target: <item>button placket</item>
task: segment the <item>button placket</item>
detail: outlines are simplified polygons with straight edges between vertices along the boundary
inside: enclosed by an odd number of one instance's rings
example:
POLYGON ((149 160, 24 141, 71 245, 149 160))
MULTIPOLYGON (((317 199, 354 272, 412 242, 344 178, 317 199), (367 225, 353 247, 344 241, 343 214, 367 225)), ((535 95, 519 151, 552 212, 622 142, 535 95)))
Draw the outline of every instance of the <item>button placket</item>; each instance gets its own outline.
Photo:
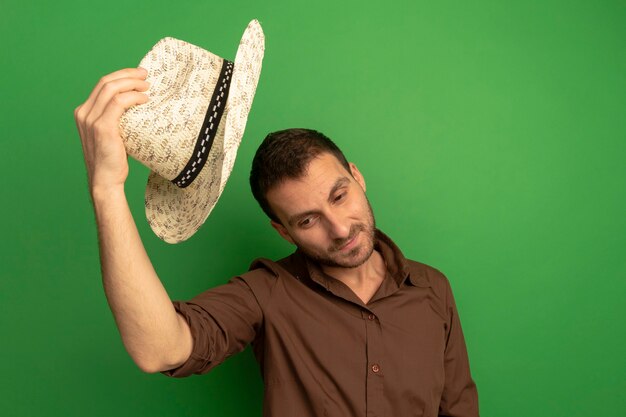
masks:
POLYGON ((384 415, 385 405, 385 399, 381 395, 384 391, 384 375, 382 370, 381 361, 384 361, 384 346, 382 340, 382 331, 379 317, 370 310, 363 309, 362 314, 366 331, 366 341, 367 363, 363 365, 367 366, 366 399, 366 416, 371 417, 384 415))

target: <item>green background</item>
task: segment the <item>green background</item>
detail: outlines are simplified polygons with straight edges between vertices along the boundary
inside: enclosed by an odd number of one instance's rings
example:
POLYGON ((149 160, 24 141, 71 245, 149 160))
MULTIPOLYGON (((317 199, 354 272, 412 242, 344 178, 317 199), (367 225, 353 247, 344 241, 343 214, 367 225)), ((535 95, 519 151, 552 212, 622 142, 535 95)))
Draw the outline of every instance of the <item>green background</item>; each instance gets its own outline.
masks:
POLYGON ((73 109, 85 100, 100 77, 123 67, 134 67, 157 40, 169 35, 198 45, 231 60, 247 21, 258 17, 266 33, 266 53, 259 87, 231 179, 213 213, 195 236, 178 246, 161 242, 148 227, 142 204, 148 169, 132 160, 126 191, 142 240, 171 299, 187 299, 246 270, 255 256, 282 257, 292 250, 269 226, 249 191, 247 180, 253 153, 267 132, 290 127, 317 128, 335 140, 364 175, 379 227, 395 239, 407 256, 437 267, 449 277, 458 304, 475 381, 479 389, 481 416, 581 416, 618 415, 626 412, 624 297, 626 270, 625 178, 626 16, 622 1, 361 1, 96 1, 24 2, 0 0, 1 73, 0 150, 5 187, 1 197, 0 284, 2 381, 0 385, 0 415, 14 416, 260 416, 263 386, 250 347, 207 374, 179 380, 141 372, 124 349, 102 288, 95 224, 73 109))

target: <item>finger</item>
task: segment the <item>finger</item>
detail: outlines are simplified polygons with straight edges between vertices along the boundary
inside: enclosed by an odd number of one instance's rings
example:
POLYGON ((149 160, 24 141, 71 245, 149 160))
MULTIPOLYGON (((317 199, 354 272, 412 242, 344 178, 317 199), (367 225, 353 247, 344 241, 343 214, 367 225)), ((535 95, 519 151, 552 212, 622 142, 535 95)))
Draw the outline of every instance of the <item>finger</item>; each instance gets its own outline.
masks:
POLYGON ((146 81, 134 78, 122 78, 113 80, 104 84, 99 93, 87 117, 87 121, 93 121, 99 118, 105 110, 106 107, 115 96, 121 93, 132 91, 145 91, 149 88, 150 84, 146 81))
POLYGON ((145 79, 147 76, 147 70, 140 68, 125 68, 106 75, 101 78, 96 85, 83 105, 80 111, 84 116, 90 113, 94 103, 102 88, 107 83, 122 78, 130 78, 145 79))
POLYGON ((135 105, 146 103, 149 97, 145 94, 137 91, 127 91, 115 95, 107 104, 101 116, 94 124, 95 128, 101 131, 105 131, 114 130, 117 134, 121 116, 127 109, 135 105))

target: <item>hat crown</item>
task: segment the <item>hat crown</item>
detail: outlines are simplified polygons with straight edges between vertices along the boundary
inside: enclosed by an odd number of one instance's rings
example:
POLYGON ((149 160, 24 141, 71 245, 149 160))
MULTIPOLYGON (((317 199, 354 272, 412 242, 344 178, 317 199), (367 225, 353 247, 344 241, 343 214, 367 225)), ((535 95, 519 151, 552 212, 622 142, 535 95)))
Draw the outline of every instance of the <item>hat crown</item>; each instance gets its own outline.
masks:
MULTIPOLYGON (((120 132, 128 154, 159 175, 169 180, 175 179, 185 167, 192 156, 210 100, 216 88, 224 59, 202 48, 184 41, 170 37, 165 37, 158 41, 140 62, 139 66, 149 71, 146 80, 151 84, 146 92, 150 100, 146 103, 129 108, 122 116, 120 122, 120 132)), ((223 129, 219 129, 218 134, 223 133, 223 129)))

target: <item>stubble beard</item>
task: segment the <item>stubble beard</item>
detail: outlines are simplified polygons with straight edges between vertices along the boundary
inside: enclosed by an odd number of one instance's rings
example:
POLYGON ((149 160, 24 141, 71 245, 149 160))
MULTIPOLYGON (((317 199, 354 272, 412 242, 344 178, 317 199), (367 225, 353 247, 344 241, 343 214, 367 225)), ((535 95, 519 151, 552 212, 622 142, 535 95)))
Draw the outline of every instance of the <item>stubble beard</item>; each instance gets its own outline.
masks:
POLYGON ((352 224, 348 238, 336 239, 324 254, 311 251, 298 244, 298 248, 306 255, 313 260, 320 264, 331 267, 350 268, 355 268, 365 263, 371 256, 374 250, 375 230, 376 226, 372 208, 366 196, 366 200, 369 219, 369 224, 363 223, 352 224), (353 239, 360 232, 364 233, 365 240, 363 244, 354 248, 344 255, 340 255, 340 248, 353 239), (354 258, 362 249, 364 252, 363 256, 359 258, 354 258), (340 258, 346 258, 344 261, 340 258), (334 256, 335 254, 340 256, 334 256))

